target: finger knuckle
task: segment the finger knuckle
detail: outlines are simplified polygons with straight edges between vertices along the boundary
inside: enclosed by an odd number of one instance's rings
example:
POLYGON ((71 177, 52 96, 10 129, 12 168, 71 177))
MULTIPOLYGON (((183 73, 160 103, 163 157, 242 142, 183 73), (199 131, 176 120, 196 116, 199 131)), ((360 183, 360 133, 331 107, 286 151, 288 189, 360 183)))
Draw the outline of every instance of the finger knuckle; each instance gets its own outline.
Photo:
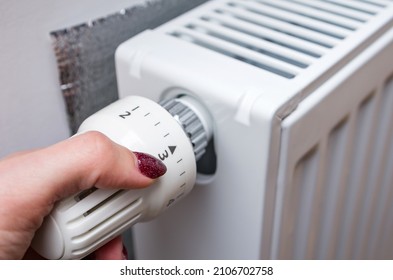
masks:
POLYGON ((86 149, 89 153, 89 158, 93 160, 93 164, 99 164, 105 162, 105 159, 111 159, 114 153, 114 146, 112 141, 106 136, 100 132, 96 131, 93 131, 85 133, 84 138, 85 144, 87 147, 86 149))

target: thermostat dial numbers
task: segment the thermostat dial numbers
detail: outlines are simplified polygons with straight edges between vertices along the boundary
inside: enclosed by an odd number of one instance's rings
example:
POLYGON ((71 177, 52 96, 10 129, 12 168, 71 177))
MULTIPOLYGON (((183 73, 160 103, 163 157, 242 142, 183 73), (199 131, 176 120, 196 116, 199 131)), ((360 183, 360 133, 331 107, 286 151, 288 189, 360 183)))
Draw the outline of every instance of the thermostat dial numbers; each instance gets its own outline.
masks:
MULTIPOLYGON (((130 126, 138 122, 138 127, 143 127, 143 140, 146 141, 145 146, 149 147, 148 149, 143 151, 151 154, 161 160, 167 166, 167 174, 171 172, 173 177, 179 177, 173 183, 177 185, 164 207, 170 207, 179 199, 185 195, 187 183, 186 169, 182 155, 184 154, 177 142, 176 137, 179 133, 173 129, 179 130, 180 126, 172 116, 170 120, 163 120, 162 115, 151 108, 147 108, 141 104, 137 105, 136 104, 131 108, 127 108, 118 112, 117 116, 118 120, 128 122, 130 126)), ((168 114, 164 108, 159 108, 165 111, 165 114, 168 114)), ((187 137, 182 130, 183 137, 187 137)), ((129 148, 133 151, 132 147, 129 148)))

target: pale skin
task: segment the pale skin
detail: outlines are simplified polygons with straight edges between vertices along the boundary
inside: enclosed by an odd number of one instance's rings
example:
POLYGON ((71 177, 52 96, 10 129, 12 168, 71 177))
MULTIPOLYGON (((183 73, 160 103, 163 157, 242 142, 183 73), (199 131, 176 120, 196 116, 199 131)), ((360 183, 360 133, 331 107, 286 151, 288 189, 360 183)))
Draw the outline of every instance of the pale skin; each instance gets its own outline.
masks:
MULTIPOLYGON (((118 188, 127 189, 148 187, 154 180, 141 174, 138 168, 136 158, 131 151, 113 142, 101 133, 95 132, 89 132, 71 138, 49 147, 15 154, 0 160, 0 259, 18 259, 35 256, 29 248, 35 233, 42 223, 45 216, 50 213, 56 201, 93 186, 100 188, 118 188)), ((122 241, 119 236, 94 253, 95 259, 125 259, 122 241)))

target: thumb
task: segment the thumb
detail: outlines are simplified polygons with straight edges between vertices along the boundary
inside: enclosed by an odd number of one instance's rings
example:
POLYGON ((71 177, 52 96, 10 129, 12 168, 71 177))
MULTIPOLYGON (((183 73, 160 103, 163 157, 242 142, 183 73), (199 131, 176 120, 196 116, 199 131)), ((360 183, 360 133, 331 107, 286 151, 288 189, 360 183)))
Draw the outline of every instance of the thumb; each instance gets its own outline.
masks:
POLYGON ((1 208, 9 213, 16 214, 24 210, 26 215, 43 216, 48 215, 55 202, 70 195, 94 186, 98 188, 120 188, 125 189, 145 187, 152 183, 154 179, 166 173, 166 167, 161 161, 149 155, 141 153, 133 153, 126 148, 115 143, 99 132, 87 132, 46 148, 13 156, 0 161, 0 200, 5 203, 1 208), (3 208, 6 204, 8 209, 3 208))
POLYGON ((0 222, 0 259, 15 258, 20 258, 28 248, 35 232, 40 226, 45 216, 50 213, 55 202, 62 198, 94 186, 100 188, 121 188, 125 189, 145 187, 152 183, 154 179, 164 174, 166 169, 162 162, 149 155, 140 153, 133 153, 127 149, 113 142, 109 138, 98 132, 89 132, 74 137, 44 149, 21 153, 11 156, 0 161, 0 222))
POLYGON ((47 167, 46 171, 41 173, 45 182, 44 189, 51 190, 50 197, 61 198, 84 189, 94 186, 98 188, 117 188, 125 189, 146 187, 151 184, 153 180, 165 174, 166 170, 165 166, 161 161, 150 155, 139 152, 132 152, 126 148, 112 141, 100 132, 91 131, 71 138, 65 141, 50 147, 43 151, 42 150, 41 159, 47 167))

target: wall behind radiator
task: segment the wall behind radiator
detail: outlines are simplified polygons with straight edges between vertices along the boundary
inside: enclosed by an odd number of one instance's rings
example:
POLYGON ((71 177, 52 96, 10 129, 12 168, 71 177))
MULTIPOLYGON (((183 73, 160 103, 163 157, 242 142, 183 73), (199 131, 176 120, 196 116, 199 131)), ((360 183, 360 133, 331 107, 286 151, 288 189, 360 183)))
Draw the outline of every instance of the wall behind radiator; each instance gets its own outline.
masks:
MULTIPOLYGON (((24 0, 16 1, 0 0, 0 144, 0 158, 16 151, 49 145, 69 137, 70 133, 64 101, 60 91, 57 67, 49 32, 83 23, 89 20, 104 17, 125 8, 149 2, 149 0, 122 0, 113 1, 99 0, 40 0, 30 1, 24 0)), ((171 7, 176 6, 179 10, 179 14, 184 8, 203 2, 202 0, 189 1, 185 0, 150 0, 151 1, 162 1, 164 5, 171 2, 171 7), (173 5, 175 1, 177 5, 173 5)), ((142 23, 146 29, 149 23, 142 23)))

